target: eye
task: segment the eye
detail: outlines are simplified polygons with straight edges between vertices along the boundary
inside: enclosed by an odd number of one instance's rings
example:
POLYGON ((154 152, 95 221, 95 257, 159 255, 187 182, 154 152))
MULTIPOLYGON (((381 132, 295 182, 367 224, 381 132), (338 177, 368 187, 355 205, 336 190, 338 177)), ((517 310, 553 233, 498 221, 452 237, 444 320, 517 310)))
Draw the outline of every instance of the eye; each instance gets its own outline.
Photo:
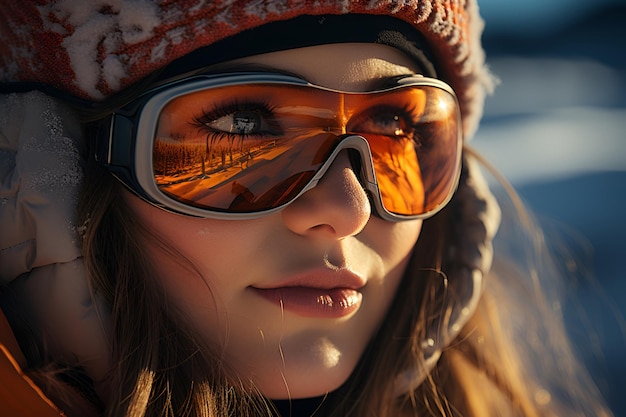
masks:
POLYGON ((409 111, 401 108, 383 107, 377 107, 366 110, 355 117, 350 121, 350 131, 392 137, 405 137, 412 134, 414 130, 414 123, 409 111))
POLYGON ((212 122, 206 123, 207 126, 219 131, 237 134, 257 134, 263 131, 264 120, 261 115, 252 111, 238 111, 225 116, 220 117, 212 122))
POLYGON ((406 134, 406 128, 407 124, 404 118, 397 114, 390 113, 388 114, 383 114, 375 115, 362 123, 361 125, 363 129, 369 133, 379 134, 389 136, 401 136, 406 134))
POLYGON ((243 103, 233 103, 233 104, 221 106, 209 111, 203 111, 201 115, 194 118, 194 124, 202 130, 207 130, 213 133, 220 133, 244 136, 255 136, 274 135, 280 133, 280 127, 272 110, 263 104, 243 103))

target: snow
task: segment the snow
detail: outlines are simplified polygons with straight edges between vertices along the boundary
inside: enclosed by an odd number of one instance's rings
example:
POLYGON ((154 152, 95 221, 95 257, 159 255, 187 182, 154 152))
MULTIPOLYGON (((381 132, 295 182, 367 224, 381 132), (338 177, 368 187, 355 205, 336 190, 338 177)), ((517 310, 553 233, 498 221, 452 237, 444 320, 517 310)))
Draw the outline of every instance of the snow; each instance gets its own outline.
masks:
POLYGON ((152 34, 153 29, 161 22, 156 5, 147 0, 110 0, 86 2, 79 0, 62 0, 57 3, 39 7, 44 26, 64 35, 66 30, 58 21, 73 28, 73 32, 64 38, 63 45, 70 59, 70 64, 76 76, 75 83, 82 89, 95 98, 102 97, 102 93, 97 88, 102 78, 115 88, 126 74, 123 63, 118 57, 118 63, 111 60, 103 65, 99 63, 98 46, 104 46, 106 55, 115 55, 121 46, 134 44, 147 40, 152 34))
POLYGON ((471 144, 478 150, 515 185, 560 179, 587 173, 626 171, 626 141, 623 136, 626 131, 626 104, 624 97, 626 77, 618 70, 587 60, 504 57, 490 62, 492 69, 502 80, 494 95, 487 100, 484 119, 478 132, 471 144))
POLYGON ((519 118, 502 123, 494 123, 481 129, 473 145, 513 183, 519 185, 531 182, 555 180, 580 174, 604 171, 626 171, 626 141, 623 136, 626 131, 626 108, 616 109, 604 109, 585 107, 575 107, 554 110, 545 114, 519 118))

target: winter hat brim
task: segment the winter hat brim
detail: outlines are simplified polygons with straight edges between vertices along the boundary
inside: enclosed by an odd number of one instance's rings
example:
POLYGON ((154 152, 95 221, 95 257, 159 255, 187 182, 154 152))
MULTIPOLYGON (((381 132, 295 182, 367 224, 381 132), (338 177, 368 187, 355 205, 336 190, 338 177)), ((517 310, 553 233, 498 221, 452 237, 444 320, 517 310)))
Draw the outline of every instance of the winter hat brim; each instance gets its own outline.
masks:
POLYGON ((135 83, 153 72, 194 51, 248 30, 274 22, 290 20, 304 15, 317 16, 323 24, 323 16, 354 14, 392 17, 408 24, 423 36, 438 66, 439 76, 454 88, 460 101, 466 138, 473 134, 481 114, 484 95, 491 85, 491 78, 484 64, 484 55, 480 43, 482 23, 476 2, 472 0, 418 0, 399 2, 392 0, 371 1, 301 0, 261 1, 237 0, 172 2, 168 1, 130 0, 87 2, 49 0, 16 2, 0 0, 3 12, 0 16, 0 82, 38 82, 48 84, 83 98, 101 100, 135 83))

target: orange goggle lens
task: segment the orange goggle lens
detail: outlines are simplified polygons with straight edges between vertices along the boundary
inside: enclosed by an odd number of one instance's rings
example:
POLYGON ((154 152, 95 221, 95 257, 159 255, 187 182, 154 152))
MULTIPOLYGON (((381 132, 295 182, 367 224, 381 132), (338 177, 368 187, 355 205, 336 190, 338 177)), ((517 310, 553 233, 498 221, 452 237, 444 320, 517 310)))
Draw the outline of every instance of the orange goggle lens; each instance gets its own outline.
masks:
POLYGON ((205 88, 175 97, 162 107, 157 118, 152 150, 152 164, 155 183, 162 194, 184 205, 211 212, 234 213, 260 213, 277 209, 292 201, 316 183, 339 152, 345 150, 359 156, 359 176, 370 193, 378 210, 385 213, 384 217, 414 217, 431 213, 446 203, 458 182, 461 140, 459 108, 453 92, 432 83, 411 83, 382 91, 361 93, 341 92, 313 86, 275 83, 260 83, 205 88))

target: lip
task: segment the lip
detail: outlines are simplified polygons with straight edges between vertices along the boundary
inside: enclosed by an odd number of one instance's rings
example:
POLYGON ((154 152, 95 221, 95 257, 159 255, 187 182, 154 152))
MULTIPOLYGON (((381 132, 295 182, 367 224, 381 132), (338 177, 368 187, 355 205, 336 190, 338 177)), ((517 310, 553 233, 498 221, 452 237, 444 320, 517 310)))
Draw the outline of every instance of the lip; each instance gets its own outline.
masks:
POLYGON ((362 302, 362 294, 360 290, 366 283, 365 279, 353 272, 346 269, 336 270, 319 269, 287 277, 266 286, 250 286, 254 292, 282 309, 303 317, 332 319, 346 317, 357 311, 362 302))

